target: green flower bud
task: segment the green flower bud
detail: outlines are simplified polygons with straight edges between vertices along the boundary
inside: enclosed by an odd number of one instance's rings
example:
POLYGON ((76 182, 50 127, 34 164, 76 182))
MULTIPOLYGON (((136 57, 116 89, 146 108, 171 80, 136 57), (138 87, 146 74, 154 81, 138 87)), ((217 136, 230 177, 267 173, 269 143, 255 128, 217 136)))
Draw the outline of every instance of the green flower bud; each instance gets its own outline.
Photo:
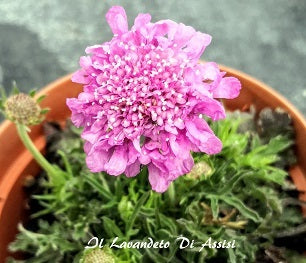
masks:
POLYGON ((203 161, 199 161, 201 162, 196 163, 192 169, 187 175, 188 178, 193 179, 198 179, 203 176, 205 176, 207 179, 212 173, 212 169, 207 162, 203 161))
POLYGON ((4 109, 7 118, 14 122, 26 125, 27 126, 39 124, 42 120, 42 111, 40 107, 36 101, 30 96, 26 94, 20 93, 10 97, 5 101, 4 105, 4 109))
POLYGON ((115 259, 113 255, 109 253, 108 253, 103 249, 92 249, 86 251, 83 260, 84 263, 115 263, 115 259))

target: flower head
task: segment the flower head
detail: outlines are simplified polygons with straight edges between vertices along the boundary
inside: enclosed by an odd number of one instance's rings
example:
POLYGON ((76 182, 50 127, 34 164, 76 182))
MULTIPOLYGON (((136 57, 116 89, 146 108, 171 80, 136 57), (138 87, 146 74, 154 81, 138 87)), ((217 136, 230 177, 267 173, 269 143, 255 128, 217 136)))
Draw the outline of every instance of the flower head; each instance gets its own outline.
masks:
POLYGON ((96 248, 97 249, 89 249, 85 250, 84 254, 81 261, 83 263, 115 263, 115 257, 108 251, 109 250, 96 248))
POLYGON ((129 177, 135 176, 139 173, 141 165, 148 165, 149 178, 153 191, 164 192, 172 181, 178 177, 189 172, 193 166, 193 160, 190 151, 199 151, 212 154, 220 152, 222 145, 200 114, 208 116, 214 121, 225 117, 224 107, 216 98, 233 98, 238 96, 241 86, 236 78, 224 77, 225 73, 220 71, 216 63, 198 63, 199 58, 211 40, 211 36, 196 31, 191 27, 168 20, 152 23, 150 14, 140 14, 136 17, 133 27, 129 30, 125 11, 122 7, 114 6, 108 11, 106 18, 114 34, 111 41, 85 49, 89 56, 80 57, 81 68, 72 77, 73 81, 84 85, 84 91, 76 98, 67 99, 67 104, 72 112, 72 120, 75 125, 85 127, 81 137, 85 140, 85 150, 89 169, 94 172, 103 171, 116 176, 123 173, 129 177))
POLYGON ((8 119, 12 120, 11 121, 26 125, 27 126, 34 125, 40 123, 42 120, 42 110, 38 104, 32 97, 28 95, 23 93, 19 93, 12 96, 7 99, 4 104, 4 111, 8 119))

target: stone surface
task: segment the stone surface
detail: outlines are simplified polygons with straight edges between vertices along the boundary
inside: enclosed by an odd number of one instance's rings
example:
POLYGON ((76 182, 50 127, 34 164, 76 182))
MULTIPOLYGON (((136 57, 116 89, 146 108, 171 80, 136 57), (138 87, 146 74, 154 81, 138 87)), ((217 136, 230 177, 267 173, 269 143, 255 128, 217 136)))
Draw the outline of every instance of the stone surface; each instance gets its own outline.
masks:
POLYGON ((306 0, 260 0, 256 1, 226 0, 175 0, 123 0, 119 1, 99 0, 54 0, 50 1, 22 0, 14 0, 8 1, 0 0, 0 80, 8 90, 12 80, 16 80, 19 87, 23 90, 41 87, 66 73, 76 70, 78 66, 78 58, 83 54, 86 46, 106 41, 112 36, 104 17, 110 5, 122 5, 126 8, 131 25, 138 12, 150 12, 154 21, 167 18, 193 26, 198 30, 209 33, 213 36, 213 41, 210 47, 205 52, 203 59, 208 60, 214 60, 222 64, 239 69, 265 82, 284 95, 292 102, 306 115, 306 16, 306 0))

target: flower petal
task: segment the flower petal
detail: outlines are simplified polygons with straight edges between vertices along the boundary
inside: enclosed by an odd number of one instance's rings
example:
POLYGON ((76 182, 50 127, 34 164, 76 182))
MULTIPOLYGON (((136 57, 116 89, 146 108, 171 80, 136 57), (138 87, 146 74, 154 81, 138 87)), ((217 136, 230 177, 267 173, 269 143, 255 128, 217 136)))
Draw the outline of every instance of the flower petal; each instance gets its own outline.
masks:
POLYGON ((87 167, 89 168, 91 172, 98 172, 106 170, 104 168, 105 165, 108 161, 110 157, 110 152, 99 150, 100 151, 94 150, 96 151, 92 151, 92 153, 87 155, 86 160, 87 167))
POLYGON ((124 33, 128 32, 128 23, 126 14, 124 8, 120 6, 114 6, 110 8, 106 15, 106 19, 108 23, 114 34, 120 35, 124 33))
POLYGON ((66 105, 68 106, 72 113, 71 118, 72 123, 77 127, 85 126, 86 118, 83 111, 82 110, 83 106, 83 102, 82 102, 75 98, 70 98, 66 99, 66 105))
POLYGON ((186 125, 187 131, 186 135, 199 149, 199 150, 208 154, 215 154, 220 152, 222 148, 222 144, 220 140, 215 136, 210 128, 206 122, 206 121, 198 117, 194 117, 193 119, 189 120, 186 121, 186 125))
POLYGON ((224 119, 226 115, 225 112, 223 105, 218 101, 215 99, 203 96, 201 99, 201 101, 195 105, 194 110, 195 113, 200 113, 205 115, 209 117, 214 121, 221 119, 224 119))
POLYGON ((201 55, 204 51, 206 47, 210 44, 212 38, 210 35, 199 32, 196 32, 187 44, 187 46, 184 50, 188 55, 190 59, 199 59, 201 55))
POLYGON ((133 177, 137 175, 140 171, 140 163, 137 159, 133 164, 128 165, 128 166, 125 171, 125 175, 128 177, 133 177))
POLYGON ((165 192, 168 188, 171 181, 169 181, 164 177, 162 176, 161 172, 157 167, 152 164, 151 163, 148 167, 149 175, 149 181, 153 190, 157 192, 161 193, 165 192))
POLYGON ((179 48, 186 46, 186 45, 190 40, 196 32, 194 28, 190 26, 187 26, 181 23, 179 24, 178 24, 174 37, 173 41, 177 46, 179 48))
POLYGON ((71 78, 72 82, 83 84, 88 84, 90 82, 88 76, 87 72, 83 69, 80 69, 73 73, 72 77, 71 78))
POLYGON ((138 15, 135 19, 133 29, 137 30, 143 28, 146 24, 150 23, 151 19, 151 15, 149 14, 142 14, 142 13, 138 15))
POLYGON ((233 77, 226 77, 222 79, 220 83, 213 92, 214 99, 215 98, 222 98, 231 99, 235 98, 239 95, 241 88, 241 84, 239 80, 237 78, 233 77))
POLYGON ((111 175, 117 176, 123 173, 125 170, 127 166, 128 157, 127 154, 126 147, 122 146, 117 146, 114 151, 108 163, 106 163, 104 167, 108 174, 109 173, 111 175))

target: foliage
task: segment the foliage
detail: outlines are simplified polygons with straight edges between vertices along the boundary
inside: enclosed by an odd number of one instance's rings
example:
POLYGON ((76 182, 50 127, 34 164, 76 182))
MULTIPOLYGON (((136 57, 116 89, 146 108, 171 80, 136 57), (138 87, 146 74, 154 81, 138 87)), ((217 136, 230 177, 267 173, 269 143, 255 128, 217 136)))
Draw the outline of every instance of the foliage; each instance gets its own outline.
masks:
POLYGON ((160 194, 151 191, 147 179, 147 171, 144 167, 136 178, 116 177, 110 176, 103 173, 93 174, 88 171, 84 162, 85 158, 78 130, 70 126, 64 131, 51 136, 52 145, 49 149, 49 158, 55 160, 66 170, 67 178, 56 182, 50 181, 43 176, 39 177, 37 193, 31 197, 38 201, 41 207, 38 212, 34 213, 29 228, 19 227, 20 233, 10 247, 11 251, 23 251, 29 253, 29 258, 25 262, 79 262, 84 255, 84 248, 93 236, 105 239, 105 244, 109 244, 115 236, 119 238, 117 242, 135 240, 147 241, 150 236, 154 241, 169 240, 172 244, 166 249, 109 249, 119 262, 255 262, 261 251, 270 251, 277 236, 286 229, 295 227, 303 223, 299 207, 290 204, 287 190, 293 187, 288 179, 286 171, 275 166, 281 159, 283 168, 291 164, 281 158, 291 151, 292 141, 291 133, 279 131, 278 135, 271 138, 260 137, 255 129, 256 124, 251 114, 233 113, 224 121, 212 123, 213 130, 223 143, 223 151, 217 155, 194 154, 195 168, 189 175, 180 177, 166 193, 160 194), (206 247, 201 251, 197 248, 187 248, 181 251, 175 239, 181 235, 195 240, 197 247, 211 237, 215 241, 236 240, 236 248, 219 249, 206 247))

